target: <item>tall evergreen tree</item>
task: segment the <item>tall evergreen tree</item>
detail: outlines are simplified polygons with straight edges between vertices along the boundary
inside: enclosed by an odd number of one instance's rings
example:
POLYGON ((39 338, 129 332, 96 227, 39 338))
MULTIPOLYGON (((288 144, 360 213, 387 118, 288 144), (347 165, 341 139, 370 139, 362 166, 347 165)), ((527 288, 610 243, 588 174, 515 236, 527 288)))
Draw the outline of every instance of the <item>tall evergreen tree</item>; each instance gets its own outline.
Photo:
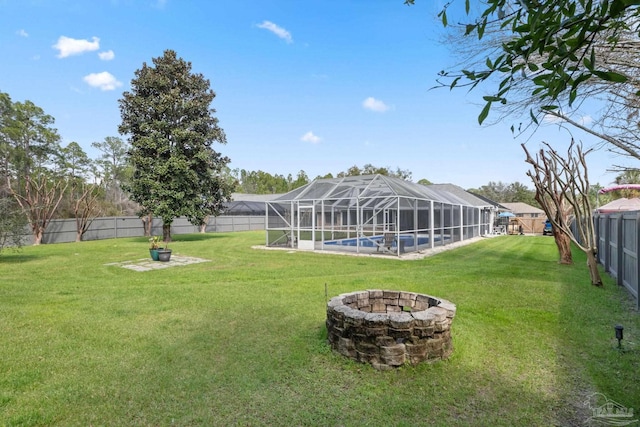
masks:
POLYGON ((230 160, 211 148, 214 142, 226 144, 225 132, 219 127, 215 112, 210 106, 216 94, 210 88, 210 82, 201 74, 191 73, 191 63, 177 57, 176 52, 167 49, 163 56, 152 59, 153 67, 144 62, 142 68, 135 72, 135 77, 131 82, 131 92, 125 92, 119 101, 122 121, 118 131, 128 137, 130 143, 129 158, 134 169, 132 179, 126 189, 130 192, 131 198, 141 205, 140 215, 151 215, 163 218, 163 239, 170 240, 170 226, 175 217, 185 215, 193 225, 202 225, 208 215, 217 215, 229 198, 231 190, 221 176, 221 171, 230 160))

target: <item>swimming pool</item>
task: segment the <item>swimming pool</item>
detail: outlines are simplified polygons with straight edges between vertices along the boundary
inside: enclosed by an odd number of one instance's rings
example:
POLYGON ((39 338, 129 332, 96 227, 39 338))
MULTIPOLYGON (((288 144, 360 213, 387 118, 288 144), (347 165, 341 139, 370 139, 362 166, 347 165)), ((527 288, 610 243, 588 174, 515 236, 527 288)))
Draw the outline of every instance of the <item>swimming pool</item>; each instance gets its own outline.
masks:
MULTIPOLYGON (((380 235, 381 236, 376 236, 356 238, 351 238, 327 241, 323 242, 326 245, 353 246, 370 247, 378 247, 382 245, 384 241, 384 236, 380 235)), ((415 246, 415 235, 399 235, 400 239, 404 246, 415 246)), ((424 245, 429 243, 429 237, 419 235, 417 241, 418 245, 424 245)), ((395 239, 392 247, 397 247, 395 239)), ((435 241, 440 240, 437 237, 435 241)))

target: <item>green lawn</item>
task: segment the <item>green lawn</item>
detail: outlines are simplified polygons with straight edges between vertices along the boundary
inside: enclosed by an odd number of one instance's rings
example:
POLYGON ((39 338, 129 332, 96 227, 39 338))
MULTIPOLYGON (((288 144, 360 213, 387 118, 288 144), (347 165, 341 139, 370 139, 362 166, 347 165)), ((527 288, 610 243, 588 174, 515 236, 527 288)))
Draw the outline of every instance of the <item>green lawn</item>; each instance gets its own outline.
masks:
POLYGON ((574 266, 559 266, 552 237, 506 236, 492 238, 416 261, 251 249, 264 243, 264 232, 175 236, 174 254, 208 258, 210 262, 141 273, 106 264, 148 257, 147 238, 137 238, 27 247, 17 254, 7 250, 0 257, 0 426, 27 426, 312 425, 335 426, 428 425, 584 425, 590 412, 584 401, 596 391, 640 414, 640 345, 640 318, 625 290, 614 285, 606 274, 604 289, 591 287, 583 255, 576 251, 574 266), (390 289, 424 293, 451 300, 459 308, 453 323, 454 353, 447 361, 381 372, 334 354, 325 343, 325 284, 330 297, 355 290, 390 289), (623 352, 618 350, 613 325, 624 324, 623 352))

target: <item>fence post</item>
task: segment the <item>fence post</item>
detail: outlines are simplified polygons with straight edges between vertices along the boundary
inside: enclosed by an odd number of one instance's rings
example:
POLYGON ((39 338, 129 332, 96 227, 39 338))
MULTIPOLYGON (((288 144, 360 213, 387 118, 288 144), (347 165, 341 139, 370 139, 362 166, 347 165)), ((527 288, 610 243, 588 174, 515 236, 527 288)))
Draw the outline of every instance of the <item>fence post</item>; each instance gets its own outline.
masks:
POLYGON ((623 269, 624 249, 623 234, 624 218, 624 214, 618 214, 618 223, 616 231, 617 231, 617 248, 618 246, 617 255, 617 265, 616 269, 617 273, 617 284, 622 287, 623 283, 623 269))

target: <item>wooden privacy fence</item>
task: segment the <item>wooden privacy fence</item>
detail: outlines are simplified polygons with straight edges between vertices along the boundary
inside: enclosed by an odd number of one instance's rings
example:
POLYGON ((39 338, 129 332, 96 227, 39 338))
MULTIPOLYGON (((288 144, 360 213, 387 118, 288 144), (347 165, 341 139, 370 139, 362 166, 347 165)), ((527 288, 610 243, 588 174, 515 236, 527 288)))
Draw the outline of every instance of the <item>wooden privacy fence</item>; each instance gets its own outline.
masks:
MULTIPOLYGON (((144 236, 144 224, 138 216, 125 216, 123 217, 96 217, 83 237, 83 241, 127 237, 139 237, 144 236)), ((207 232, 229 232, 259 230, 265 230, 265 216, 233 215, 210 217, 205 230, 207 232)), ((76 226, 75 219, 61 219, 52 221, 46 229, 41 243, 54 243, 73 242, 76 238, 76 226)), ((199 228, 191 225, 185 217, 179 217, 174 220, 171 226, 171 234, 186 234, 200 232, 199 228)), ((152 225, 152 235, 162 235, 162 220, 154 217, 152 225)), ((33 237, 26 230, 24 244, 33 244, 33 237)))
POLYGON ((640 310, 639 286, 640 266, 638 251, 640 244, 640 210, 622 213, 608 214, 595 214, 594 219, 598 241, 598 262, 602 264, 608 274, 615 278, 618 284, 625 287, 636 300, 636 309, 640 310))

